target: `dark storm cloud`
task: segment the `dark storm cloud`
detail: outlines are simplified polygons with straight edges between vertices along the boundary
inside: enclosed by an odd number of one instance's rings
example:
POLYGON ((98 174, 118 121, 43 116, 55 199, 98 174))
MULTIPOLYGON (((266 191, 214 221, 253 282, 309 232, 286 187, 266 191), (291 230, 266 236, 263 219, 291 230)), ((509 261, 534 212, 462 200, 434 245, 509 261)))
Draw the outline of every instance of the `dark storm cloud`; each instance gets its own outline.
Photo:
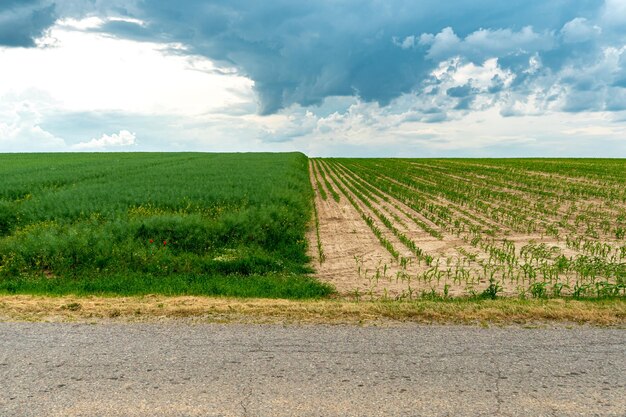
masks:
POLYGON ((625 86, 626 65, 623 50, 608 71, 607 47, 620 50, 626 43, 626 8, 617 0, 510 0, 462 0, 443 2, 439 0, 321 0, 316 2, 237 0, 188 0, 177 2, 169 0, 56 0, 6 0, 0 4, 0 44, 14 46, 33 46, 35 38, 51 25, 57 15, 77 17, 89 15, 131 17, 141 22, 110 20, 97 30, 117 37, 145 41, 183 43, 187 53, 201 55, 252 79, 259 99, 259 114, 270 114, 293 104, 305 106, 318 105, 331 96, 354 96, 384 105, 406 93, 419 92, 426 79, 433 85, 431 73, 444 62, 455 58, 480 65, 487 59, 498 58, 498 66, 514 76, 506 83, 496 75, 489 88, 473 92, 471 83, 442 88, 457 109, 470 109, 478 94, 498 95, 505 90, 520 94, 562 83, 569 96, 563 100, 565 111, 599 110, 619 106, 622 100, 613 100, 625 86))
MULTIPOLYGON (((365 101, 375 101, 383 105, 402 94, 413 91, 442 58, 467 53, 467 58, 479 60, 492 56, 535 53, 553 48, 555 40, 550 33, 560 30, 564 24, 581 15, 591 15, 598 12, 598 1, 559 0, 553 2, 521 0, 505 2, 499 0, 442 2, 437 0, 346 1, 295 2, 288 0, 261 2, 250 0, 172 2, 168 0, 145 0, 137 4, 136 17, 145 22, 146 26, 113 23, 102 29, 122 37, 180 42, 188 46, 191 53, 200 54, 238 69, 240 73, 254 80, 260 103, 259 113, 268 114, 295 103, 305 106, 319 104, 328 96, 357 95, 365 101), (420 45, 421 34, 432 34, 430 45, 426 36, 420 45)), ((580 25, 572 25, 569 36, 573 40, 579 32, 589 37, 580 25)))
POLYGON ((36 46, 35 40, 40 37, 59 19, 70 17, 75 18, 90 16, 129 16, 137 11, 134 0, 0 0, 0 47, 32 47, 36 46))
POLYGON ((446 94, 451 97, 459 98, 463 98, 468 96, 474 93, 474 90, 471 85, 467 84, 464 84, 466 85, 451 88, 446 91, 446 94))
POLYGON ((155 40, 155 33, 144 26, 135 22, 120 20, 113 20, 107 22, 100 27, 93 30, 98 32, 113 33, 117 36, 122 38, 126 38, 143 41, 151 41, 155 40))
POLYGON ((3 0, 0 3, 0 46, 21 47, 33 47, 35 44, 34 40, 42 35, 56 20, 56 16, 55 5, 47 1, 29 0, 3 0))

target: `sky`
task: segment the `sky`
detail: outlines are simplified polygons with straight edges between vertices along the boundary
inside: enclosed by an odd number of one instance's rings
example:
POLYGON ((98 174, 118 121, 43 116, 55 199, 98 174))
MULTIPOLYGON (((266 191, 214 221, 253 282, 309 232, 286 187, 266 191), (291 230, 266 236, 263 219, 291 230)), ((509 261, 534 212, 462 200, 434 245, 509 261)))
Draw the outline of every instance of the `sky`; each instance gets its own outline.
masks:
POLYGON ((626 157, 626 0, 617 0, 325 0, 306 2, 287 0, 0 0, 0 152, 185 151, 219 152, 300 151, 310 156, 406 157, 626 157))

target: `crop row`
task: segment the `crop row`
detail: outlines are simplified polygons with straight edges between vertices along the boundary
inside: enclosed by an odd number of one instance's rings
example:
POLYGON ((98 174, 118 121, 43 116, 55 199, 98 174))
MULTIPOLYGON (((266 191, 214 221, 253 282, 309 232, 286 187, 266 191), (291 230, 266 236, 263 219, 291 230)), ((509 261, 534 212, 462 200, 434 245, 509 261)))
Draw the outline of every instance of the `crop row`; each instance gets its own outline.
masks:
POLYGON ((566 161, 563 173, 558 175, 552 170, 540 171, 546 165, 540 160, 535 165, 525 160, 524 169, 510 165, 508 161, 454 160, 323 159, 315 161, 318 167, 349 201, 396 259, 407 260, 396 255, 407 249, 412 255, 413 269, 398 271, 398 276, 408 281, 442 285, 463 285, 468 293, 478 286, 494 293, 504 290, 536 296, 570 294, 575 296, 596 295, 623 295, 626 290, 626 241, 623 234, 625 218, 623 192, 616 184, 626 184, 626 177, 612 173, 606 186, 598 179, 603 171, 591 166, 588 172, 576 163, 570 164, 566 161), (455 252, 423 249, 420 244, 428 237, 448 242, 444 247, 453 246, 455 252), (393 236, 398 243, 393 243, 387 236, 393 236), (409 222, 416 225, 419 231, 409 226, 409 222), (402 251, 393 245, 403 245, 402 251))

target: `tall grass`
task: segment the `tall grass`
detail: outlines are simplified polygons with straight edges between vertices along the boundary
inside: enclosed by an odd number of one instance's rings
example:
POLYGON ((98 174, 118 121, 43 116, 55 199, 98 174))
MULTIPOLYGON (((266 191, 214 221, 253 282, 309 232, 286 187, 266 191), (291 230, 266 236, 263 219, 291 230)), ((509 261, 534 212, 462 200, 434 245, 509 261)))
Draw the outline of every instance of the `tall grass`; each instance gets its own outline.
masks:
POLYGON ((305 233, 312 210, 307 157, 301 153, 281 154, 206 154, 192 153, 170 154, 126 154, 68 154, 0 155, 0 272, 0 291, 36 292, 43 291, 66 293, 73 288, 75 292, 137 293, 148 292, 245 295, 249 292, 253 296, 289 296, 288 287, 299 288, 292 297, 320 295, 328 292, 328 288, 305 277, 309 272, 305 233))

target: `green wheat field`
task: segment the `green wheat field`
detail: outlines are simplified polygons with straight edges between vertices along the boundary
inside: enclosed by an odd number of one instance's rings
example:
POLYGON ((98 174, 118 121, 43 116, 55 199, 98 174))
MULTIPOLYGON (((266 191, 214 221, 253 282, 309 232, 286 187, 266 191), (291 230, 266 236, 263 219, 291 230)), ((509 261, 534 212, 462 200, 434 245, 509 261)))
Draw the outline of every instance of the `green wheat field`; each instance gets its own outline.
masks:
POLYGON ((301 298, 322 297, 331 293, 331 287, 310 277, 306 247, 305 234, 312 210, 312 194, 307 171, 307 157, 302 154, 178 154, 121 153, 117 154, 36 154, 0 155, 0 291, 7 293, 89 294, 96 293, 128 295, 149 293, 301 298))

